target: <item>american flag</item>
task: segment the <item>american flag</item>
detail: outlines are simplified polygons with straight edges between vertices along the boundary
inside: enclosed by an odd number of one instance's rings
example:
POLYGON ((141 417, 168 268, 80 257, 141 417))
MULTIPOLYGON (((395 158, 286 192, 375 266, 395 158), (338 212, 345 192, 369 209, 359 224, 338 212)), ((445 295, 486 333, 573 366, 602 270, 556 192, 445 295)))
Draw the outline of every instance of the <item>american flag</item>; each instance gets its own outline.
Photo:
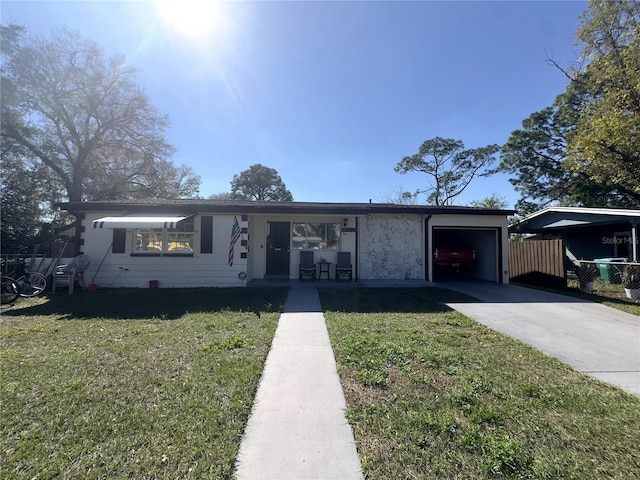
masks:
POLYGON ((233 226, 232 227, 230 244, 229 248, 228 263, 229 267, 233 265, 234 257, 234 246, 238 239, 240 238, 241 232, 236 216, 234 216, 233 226))

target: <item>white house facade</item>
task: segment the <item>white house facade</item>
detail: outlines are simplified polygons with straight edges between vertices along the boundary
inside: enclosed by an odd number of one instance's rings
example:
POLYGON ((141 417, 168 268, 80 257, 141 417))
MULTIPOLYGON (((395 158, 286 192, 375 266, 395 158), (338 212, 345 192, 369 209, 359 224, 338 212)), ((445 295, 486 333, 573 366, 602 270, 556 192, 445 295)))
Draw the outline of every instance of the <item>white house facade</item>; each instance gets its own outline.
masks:
POLYGON ((361 204, 193 200, 147 201, 66 203, 61 206, 78 217, 77 251, 91 256, 91 266, 84 277, 105 288, 130 287, 148 287, 152 282, 162 288, 217 287, 243 287, 253 280, 276 279, 298 279, 300 251, 312 250, 314 262, 323 263, 323 279, 334 279, 337 252, 349 252, 355 281, 416 279, 434 281, 433 254, 436 248, 456 244, 473 248, 477 256, 477 266, 473 278, 508 284, 507 216, 513 211, 480 209, 468 207, 443 207, 365 203, 361 204))

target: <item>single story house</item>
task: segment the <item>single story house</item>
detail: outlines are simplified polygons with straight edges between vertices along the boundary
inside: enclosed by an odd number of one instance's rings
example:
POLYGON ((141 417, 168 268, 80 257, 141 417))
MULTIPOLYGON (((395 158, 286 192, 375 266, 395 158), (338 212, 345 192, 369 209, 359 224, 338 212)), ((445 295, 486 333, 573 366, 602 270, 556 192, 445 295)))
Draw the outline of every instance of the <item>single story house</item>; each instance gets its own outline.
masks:
POLYGON ((544 239, 563 239, 570 259, 622 258, 636 262, 640 261, 640 209, 587 208, 583 207, 549 207, 533 213, 513 224, 509 228, 510 233, 533 234, 531 238, 544 239))
POLYGON ((451 206, 429 206, 364 203, 329 203, 196 200, 178 200, 75 202, 61 204, 62 208, 75 215, 79 223, 76 242, 78 253, 88 254, 93 262, 84 277, 104 287, 148 287, 150 281, 157 281, 160 287, 228 287, 243 286, 255 279, 298 279, 300 251, 313 250, 315 263, 324 261, 323 268, 329 268, 328 278, 333 279, 337 252, 350 252, 354 281, 416 279, 434 281, 433 254, 436 248, 454 246, 474 248, 477 256, 477 265, 471 277, 501 283, 508 283, 508 233, 507 218, 513 211, 451 206))

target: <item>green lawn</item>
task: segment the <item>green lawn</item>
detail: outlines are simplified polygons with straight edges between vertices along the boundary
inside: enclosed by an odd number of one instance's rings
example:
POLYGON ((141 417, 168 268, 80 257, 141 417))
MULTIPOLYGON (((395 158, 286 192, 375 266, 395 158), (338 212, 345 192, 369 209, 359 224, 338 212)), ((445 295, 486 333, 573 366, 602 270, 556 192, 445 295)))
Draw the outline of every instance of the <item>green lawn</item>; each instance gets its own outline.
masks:
POLYGON ((235 458, 287 289, 230 289, 150 290, 106 290, 96 294, 58 295, 40 299, 20 300, 13 307, 3 310, 0 325, 1 416, 0 447, 1 459, 0 479, 82 478, 87 479, 136 478, 177 478, 210 479, 231 478, 235 458))
POLYGON ((605 283, 602 279, 598 278, 593 282, 593 293, 588 293, 580 290, 578 280, 569 279, 567 283, 567 290, 562 291, 558 291, 558 293, 564 294, 592 301, 636 315, 640 315, 640 300, 632 300, 627 297, 621 284, 617 284, 605 283))
POLYGON ((465 301, 461 294, 435 288, 420 289, 388 289, 320 290, 328 327, 348 405, 347 416, 354 430, 358 450, 367 479, 413 478, 436 479, 450 478, 469 479, 493 478, 552 479, 637 478, 640 471, 640 399, 578 373, 558 361, 523 344, 488 329, 441 304, 445 301, 465 301))
MULTIPOLYGON (((287 289, 216 289, 164 290, 104 290, 96 294, 59 295, 21 301, 3 312, 0 320, 1 478, 23 479, 58 478, 231 478, 235 458, 287 289)), ((523 344, 493 332, 439 303, 446 301, 466 301, 464 295, 434 288, 418 289, 322 289, 321 297, 348 404, 347 416, 352 425, 367 479, 410 478, 635 478, 640 467, 640 399, 582 375, 523 344)))
POLYGON ((640 300, 632 300, 626 297, 623 287, 619 284, 607 284, 599 278, 593 282, 593 290, 591 293, 581 290, 576 279, 568 279, 566 289, 556 289, 535 285, 516 283, 512 284, 528 288, 536 289, 587 300, 626 312, 631 314, 640 316, 640 300))

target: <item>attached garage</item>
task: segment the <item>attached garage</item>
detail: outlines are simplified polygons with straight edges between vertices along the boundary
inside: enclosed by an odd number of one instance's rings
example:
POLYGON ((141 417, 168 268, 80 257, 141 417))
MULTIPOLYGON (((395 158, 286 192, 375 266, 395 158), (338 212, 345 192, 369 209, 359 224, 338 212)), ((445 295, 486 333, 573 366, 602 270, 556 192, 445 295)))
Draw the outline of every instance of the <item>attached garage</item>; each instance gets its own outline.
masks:
POLYGON ((428 278, 432 281, 463 279, 474 279, 499 283, 508 283, 508 240, 505 218, 492 215, 459 215, 454 217, 443 215, 433 215, 427 222, 427 234, 426 251, 429 255, 430 261, 428 278), (467 256, 469 251, 473 251, 475 259, 474 268, 437 268, 435 255, 437 249, 461 252, 461 255, 467 256))
POLYGON ((448 270, 444 269, 434 268, 434 280, 438 281, 444 278, 451 279, 459 278, 464 279, 475 279, 499 282, 500 261, 499 248, 499 229, 433 227, 433 258, 439 249, 451 249, 457 252, 464 252, 473 251, 474 267, 470 269, 463 269, 459 271, 454 268, 448 270))

